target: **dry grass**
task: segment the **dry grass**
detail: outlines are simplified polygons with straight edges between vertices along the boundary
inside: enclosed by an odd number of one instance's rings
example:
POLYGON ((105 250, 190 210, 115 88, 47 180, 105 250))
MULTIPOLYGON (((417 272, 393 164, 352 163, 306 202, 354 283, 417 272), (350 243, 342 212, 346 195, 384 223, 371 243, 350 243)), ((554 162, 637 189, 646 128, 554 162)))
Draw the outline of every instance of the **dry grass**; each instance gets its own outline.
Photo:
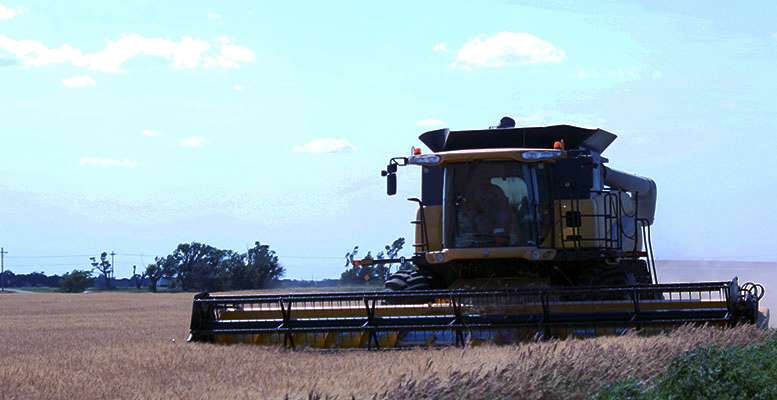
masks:
POLYGON ((740 345, 763 339, 768 333, 747 328, 725 331, 710 329, 685 329, 670 335, 647 338, 625 337, 577 341, 537 343, 508 347, 378 352, 291 352, 244 346, 221 346, 186 343, 192 294, 168 294, 96 293, 77 295, 53 294, 0 294, 0 398, 20 399, 35 398, 89 399, 102 398, 284 398, 305 398, 318 395, 341 398, 487 398, 510 397, 533 398, 579 398, 605 384, 625 376, 648 378, 663 369, 671 358, 699 345, 711 344, 740 345))

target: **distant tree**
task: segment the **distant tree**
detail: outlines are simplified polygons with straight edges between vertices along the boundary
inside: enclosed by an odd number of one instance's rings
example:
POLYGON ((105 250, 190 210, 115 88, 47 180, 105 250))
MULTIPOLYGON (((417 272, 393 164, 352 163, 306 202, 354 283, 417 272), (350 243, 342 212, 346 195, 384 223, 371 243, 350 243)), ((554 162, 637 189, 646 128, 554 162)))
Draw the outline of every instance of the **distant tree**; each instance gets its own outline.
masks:
POLYGON ((15 274, 9 270, 5 270, 3 273, 2 278, 6 287, 60 287, 60 277, 57 275, 48 276, 41 272, 33 272, 29 274, 15 274))
POLYGON ((81 293, 94 283, 95 279, 92 275, 92 271, 74 269, 73 271, 65 274, 60 278, 60 287, 62 291, 69 293, 81 293))
POLYGON ((139 274, 136 273, 137 266, 133 264, 133 274, 131 279, 132 281, 135 285, 137 289, 141 289, 143 284, 144 279, 146 278, 145 273, 139 274))
POLYGON ((20 286, 45 287, 55 287, 59 285, 58 280, 54 279, 46 275, 42 272, 34 272, 24 275, 17 276, 22 279, 24 284, 20 286))
POLYGON ((177 265, 176 261, 172 255, 169 255, 165 257, 155 257, 156 265, 160 267, 161 271, 161 277, 169 281, 168 285, 172 288, 177 286, 176 285, 177 265))
POLYGON ((171 254, 165 257, 156 258, 156 262, 147 268, 145 276, 149 279, 151 291, 156 287, 156 282, 163 277, 169 279, 183 290, 197 289, 210 291, 219 290, 244 289, 255 289, 267 287, 280 279, 285 271, 278 258, 277 254, 267 245, 255 242, 253 247, 243 254, 230 250, 223 250, 201 243, 194 242, 186 244, 179 244, 171 254))
POLYGON ((155 263, 150 264, 147 266, 144 274, 147 278, 149 282, 149 290, 153 292, 157 292, 157 284, 159 280, 163 277, 164 273, 162 266, 160 265, 164 263, 164 258, 157 257, 155 263))
POLYGON ((284 275, 285 271, 284 267, 280 264, 277 254, 267 245, 263 245, 257 241, 247 252, 242 258, 244 262, 243 266, 239 268, 240 273, 238 277, 233 277, 233 287, 237 289, 257 289, 266 287, 278 280, 284 275))
POLYGON ((345 267, 348 268, 348 267, 353 265, 353 262, 356 256, 358 255, 359 251, 359 246, 357 245, 355 246, 354 246, 352 250, 346 253, 345 258, 345 267))
MULTIPOLYGON (((381 264, 365 265, 362 263, 353 264, 360 251, 359 246, 354 246, 353 250, 346 253, 345 258, 345 266, 346 270, 341 274, 341 281, 348 283, 358 283, 379 281, 382 282, 386 280, 390 272, 392 264, 381 264)), ((384 246, 384 249, 374 255, 369 250, 362 260, 376 260, 393 259, 397 257, 404 245, 405 239, 400 237, 388 245, 384 246)))
POLYGON ((246 255, 230 250, 223 250, 221 259, 216 269, 216 277, 218 289, 222 290, 239 289, 248 289, 253 288, 250 279, 250 275, 247 271, 245 261, 246 255))
POLYGON ((16 275, 10 270, 6 270, 0 274, 0 286, 5 287, 14 287, 14 286, 16 279, 16 275))
POLYGON ((204 289, 209 290, 216 289, 218 285, 217 272, 220 261, 223 256, 223 251, 211 246, 201 243, 193 242, 189 244, 179 244, 172 254, 166 257, 164 266, 165 276, 169 276, 173 277, 183 290, 196 289, 204 289))
MULTIPOLYGON (((384 246, 384 251, 382 251, 375 257, 378 259, 396 259, 399 253, 402 249, 405 243, 405 239, 401 237, 392 242, 391 244, 384 246)), ((386 280, 390 274, 393 263, 388 264, 376 265, 374 273, 376 279, 386 280)))
POLYGON ((102 252, 99 257, 99 261, 94 257, 90 257, 91 262, 91 266, 99 271, 105 279, 106 289, 112 289, 111 278, 113 271, 113 266, 108 259, 108 252, 102 252))
MULTIPOLYGON (((370 277, 369 271, 371 267, 355 263, 354 262, 360 251, 358 244, 350 251, 345 254, 345 266, 346 270, 341 274, 341 281, 345 283, 362 283, 368 281, 370 277)), ((370 251, 361 259, 364 260, 373 258, 370 251)))

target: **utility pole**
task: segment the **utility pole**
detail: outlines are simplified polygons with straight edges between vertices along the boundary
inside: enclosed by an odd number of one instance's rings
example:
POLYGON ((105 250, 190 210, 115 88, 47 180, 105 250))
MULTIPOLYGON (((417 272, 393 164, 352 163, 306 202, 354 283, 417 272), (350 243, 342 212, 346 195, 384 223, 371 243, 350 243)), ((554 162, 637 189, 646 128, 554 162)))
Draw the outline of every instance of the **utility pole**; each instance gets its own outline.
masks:
POLYGON ((115 267, 114 259, 115 253, 113 250, 110 254, 111 256, 111 278, 113 278, 114 277, 115 267))
POLYGON ((7 254, 3 247, 0 247, 0 292, 4 292, 4 255, 7 254))

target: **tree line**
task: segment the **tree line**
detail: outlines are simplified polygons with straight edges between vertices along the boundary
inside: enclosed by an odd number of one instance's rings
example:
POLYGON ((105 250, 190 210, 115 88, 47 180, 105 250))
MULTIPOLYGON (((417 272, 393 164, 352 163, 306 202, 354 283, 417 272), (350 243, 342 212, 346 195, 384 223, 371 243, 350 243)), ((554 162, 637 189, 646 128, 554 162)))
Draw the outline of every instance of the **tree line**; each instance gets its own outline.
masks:
POLYGON ((148 265, 140 278, 148 280, 150 291, 156 291, 158 283, 161 279, 167 280, 170 287, 185 290, 209 290, 207 291, 258 289, 266 288, 279 280, 285 274, 285 269, 279 262, 277 254, 268 246, 257 242, 244 253, 216 248, 206 244, 194 242, 181 244, 168 256, 156 258, 154 263, 148 265))
POLYGON ((27 274, 16 274, 9 270, 5 270, 0 276, 1 282, 4 287, 58 287, 60 282, 60 276, 54 275, 49 276, 41 272, 34 272, 27 274))
MULTIPOLYGON (((66 292, 81 292, 91 287, 108 290, 117 287, 147 288, 156 292, 162 282, 169 289, 188 291, 193 290, 220 291, 261 289, 278 285, 285 272, 276 253, 268 245, 255 242, 253 247, 242 253, 197 242, 179 244, 169 255, 155 258, 154 262, 141 269, 134 265, 132 278, 113 279, 113 267, 105 251, 98 256, 89 258, 86 268, 77 268, 61 276, 56 275, 48 276, 41 272, 34 272, 30 274, 16 274, 7 270, 1 277, 6 287, 59 287, 66 292)), ((351 284, 378 284, 386 280, 394 264, 381 264, 367 265, 352 262, 361 255, 359 245, 345 254, 345 270, 340 277, 340 283, 351 284)), ((360 259, 396 259, 406 240, 400 237, 377 252, 367 251, 360 259)))
MULTIPOLYGON (((218 291, 260 289, 272 286, 284 275, 286 269, 280 264, 277 254, 267 245, 255 242, 253 247, 242 253, 197 242, 179 244, 168 256, 156 257, 155 261, 140 272, 133 266, 133 276, 127 281, 139 289, 145 286, 151 291, 157 291, 160 282, 164 281, 168 288, 187 291, 192 290, 218 291)), ((66 292, 82 292, 88 288, 97 285, 102 289, 111 290, 115 285, 113 275, 113 267, 107 256, 107 252, 102 252, 99 257, 90 257, 89 268, 77 268, 61 276, 47 276, 42 273, 37 273, 17 275, 8 270, 2 275, 3 283, 9 287, 41 286, 52 287, 59 287, 66 292)))

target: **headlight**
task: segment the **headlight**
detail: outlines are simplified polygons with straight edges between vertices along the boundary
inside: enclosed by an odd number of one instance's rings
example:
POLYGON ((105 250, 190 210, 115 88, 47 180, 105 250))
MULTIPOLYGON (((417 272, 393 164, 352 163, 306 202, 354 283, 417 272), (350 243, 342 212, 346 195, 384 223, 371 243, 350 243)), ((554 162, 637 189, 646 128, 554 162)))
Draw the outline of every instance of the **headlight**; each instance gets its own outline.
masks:
POLYGON ((549 159, 554 158, 560 156, 561 152, 558 150, 546 150, 544 151, 527 151, 523 152, 521 156, 525 160, 534 160, 549 159))
POLYGON ((440 163, 441 159, 440 155, 432 154, 425 154, 421 155, 415 155, 408 158, 408 164, 421 165, 427 166, 430 165, 436 165, 440 163))

